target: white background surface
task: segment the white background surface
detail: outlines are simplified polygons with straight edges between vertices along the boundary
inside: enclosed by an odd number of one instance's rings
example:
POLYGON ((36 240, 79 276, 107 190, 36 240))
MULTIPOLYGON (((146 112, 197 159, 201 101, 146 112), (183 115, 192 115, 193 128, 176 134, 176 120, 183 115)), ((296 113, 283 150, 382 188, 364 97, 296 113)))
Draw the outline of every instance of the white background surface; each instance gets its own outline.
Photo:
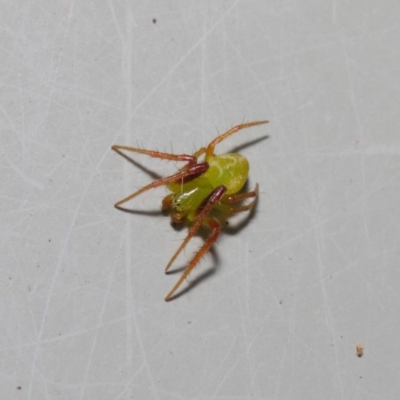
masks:
MULTIPOLYGON (((0 118, 1 152, 1 260, 0 399, 212 399, 216 400, 247 399, 397 399, 400 391, 399 299, 400 269, 400 110, 399 1, 142 1, 3 1, 1 5, 0 118), (213 255, 207 255, 189 279, 214 271, 171 304, 163 301, 180 274, 164 275, 163 268, 187 232, 172 230, 168 219, 157 212, 165 190, 161 188, 136 199, 132 207, 155 214, 127 214, 113 209, 114 202, 150 181, 153 177, 109 150, 114 143, 138 146, 164 151, 191 152, 240 121, 269 119, 271 124, 243 131, 217 147, 221 153, 239 146, 251 162, 250 187, 259 182, 261 193, 256 215, 238 233, 221 235, 213 255), (355 343, 362 343, 366 353, 361 359, 355 356, 355 343), (253 145, 245 144, 269 136, 253 145)), ((163 176, 175 172, 178 165, 137 155, 135 161, 163 176)), ((197 237, 174 266, 182 267, 202 241, 197 237)))

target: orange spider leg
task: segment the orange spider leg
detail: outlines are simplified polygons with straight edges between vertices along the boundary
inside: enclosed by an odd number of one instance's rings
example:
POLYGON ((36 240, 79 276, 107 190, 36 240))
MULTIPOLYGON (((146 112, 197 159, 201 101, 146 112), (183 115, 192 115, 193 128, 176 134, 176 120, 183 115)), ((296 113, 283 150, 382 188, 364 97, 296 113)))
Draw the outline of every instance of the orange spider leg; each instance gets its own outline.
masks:
POLYGON ((147 155, 154 158, 158 158, 175 161, 185 161, 190 164, 194 164, 198 161, 196 155, 192 155, 182 154, 178 155, 170 153, 165 153, 157 151, 143 149, 127 146, 117 145, 113 145, 112 148, 115 151, 119 153, 122 150, 139 153, 147 155))
POLYGON ((172 297, 176 291, 187 277, 200 260, 206 253, 217 239, 221 229, 219 222, 214 218, 207 218, 202 222, 206 222, 211 229, 211 233, 204 244, 191 261, 178 281, 172 289, 168 294, 165 299, 165 301, 170 301, 172 297))
POLYGON ((231 213, 236 213, 251 210, 255 205, 257 201, 258 193, 258 183, 255 189, 251 191, 243 193, 235 194, 222 199, 220 204, 218 204, 216 208, 223 211, 231 213), (251 197, 255 197, 255 199, 249 203, 245 205, 240 205, 230 204, 249 198, 253 198, 251 197))
POLYGON ((230 213, 236 213, 250 210, 254 207, 256 203, 256 199, 250 203, 246 205, 238 206, 240 205, 230 205, 222 204, 217 207, 220 210, 230 213))
POLYGON ((242 193, 238 193, 233 195, 228 196, 222 200, 225 202, 232 203, 236 202, 249 198, 258 196, 258 192, 259 186, 257 182, 255 189, 254 190, 242 193))
MULTIPOLYGON (((187 236, 181 245, 172 257, 166 267, 165 271, 167 272, 170 267, 177 257, 185 247, 190 240, 196 233, 200 227, 204 222, 210 212, 215 205, 219 202, 226 191, 226 189, 222 184, 212 192, 204 206, 201 208, 196 220, 190 229, 187 236)), ((201 253, 204 247, 204 245, 200 251, 201 253)), ((192 265, 191 261, 188 268, 192 265)), ((170 297, 171 293, 170 294, 166 297, 170 297)), ((176 287, 173 291, 174 291, 178 288, 176 287)), ((195 266, 193 265, 191 269, 195 266)))
POLYGON ((194 153, 193 152, 193 157, 199 158, 197 157, 199 157, 206 152, 206 148, 204 147, 201 148, 194 153))
POLYGON ((208 163, 198 163, 200 164, 189 165, 186 169, 179 172, 175 174, 155 181, 145 186, 139 190, 119 201, 113 205, 117 208, 123 210, 127 210, 120 206, 123 204, 144 192, 150 189, 154 188, 176 181, 189 177, 193 175, 197 175, 205 172, 208 168, 208 163))
MULTIPOLYGON (((184 170, 185 169, 190 165, 192 165, 197 162, 198 157, 199 157, 206 152, 206 148, 202 147, 204 148, 201 148, 194 153, 193 154, 192 156, 182 155, 185 157, 192 157, 194 161, 189 161, 189 163, 181 168, 180 169, 180 170, 184 170)), ((184 161, 186 160, 181 160, 184 161)))
POLYGON ((191 261, 183 274, 176 284, 166 297, 165 300, 169 301, 175 292, 193 269, 199 261, 217 239, 221 228, 219 223, 216 219, 208 217, 208 215, 212 209, 221 199, 226 191, 225 187, 221 185, 212 192, 204 206, 201 208, 196 221, 189 231, 187 236, 184 241, 171 259, 166 268, 166 272, 174 261, 190 240, 196 233, 200 227, 205 223, 213 230, 204 244, 191 261))
POLYGON ((216 145, 227 138, 228 137, 242 129, 244 129, 250 127, 268 123, 270 121, 264 120, 262 121, 257 121, 238 125, 232 128, 223 134, 214 139, 208 146, 206 150, 206 160, 214 154, 214 150, 216 145))

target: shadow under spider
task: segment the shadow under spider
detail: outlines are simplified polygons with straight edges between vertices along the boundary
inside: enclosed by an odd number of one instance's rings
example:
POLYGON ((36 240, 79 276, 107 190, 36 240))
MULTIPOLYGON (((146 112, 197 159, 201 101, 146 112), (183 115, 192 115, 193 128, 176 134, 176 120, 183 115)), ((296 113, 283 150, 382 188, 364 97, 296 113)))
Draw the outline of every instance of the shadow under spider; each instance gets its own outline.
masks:
POLYGON ((118 149, 114 149, 114 151, 124 158, 129 162, 152 178, 152 179, 157 180, 161 179, 163 176, 146 167, 132 158, 127 155, 120 150, 118 149))
MULTIPOLYGON (((212 265, 204 272, 194 279, 189 281, 187 286, 183 289, 179 291, 173 296, 170 299, 171 301, 183 295, 191 290, 199 284, 215 274, 220 264, 218 254, 213 244, 208 253, 211 254, 213 261, 212 265)), ((227 226, 227 221, 230 217, 224 218, 219 218, 221 225, 221 234, 226 233, 229 235, 235 235, 245 227, 255 217, 257 205, 257 203, 254 208, 250 210, 244 219, 232 226, 227 226)), ((198 233, 195 236, 201 237, 204 242, 210 234, 206 227, 202 227, 198 233)), ((188 264, 173 269, 166 272, 167 275, 171 275, 182 272, 187 268, 188 264)), ((191 226, 188 224, 182 224, 174 229, 182 229, 186 226, 191 226)), ((197 264, 194 268, 198 268, 197 264)))
MULTIPOLYGON (((215 274, 217 269, 219 265, 219 259, 216 251, 212 248, 209 252, 212 256, 213 260, 213 265, 199 275, 194 279, 188 279, 188 285, 183 289, 178 292, 173 296, 169 300, 171 301, 178 298, 183 295, 187 293, 191 290, 210 277, 215 274)), ((187 266, 183 266, 185 267, 180 267, 165 273, 168 275, 184 271, 187 266)))
POLYGON ((238 222, 233 225, 230 225, 228 221, 229 217, 225 219, 225 224, 223 228, 223 232, 229 235, 233 236, 240 232, 243 229, 254 219, 257 213, 257 202, 254 207, 249 211, 245 218, 238 222))
MULTIPOLYGON (((209 268, 214 271, 213 273, 210 272, 209 275, 213 274, 215 272, 214 270, 219 267, 219 257, 217 252, 215 248, 212 247, 208 252, 211 256, 213 261, 213 265, 209 268)), ((185 265, 171 269, 165 272, 166 275, 173 275, 177 273, 183 272, 187 267, 189 263, 191 260, 185 263, 185 265)), ((195 267, 195 269, 196 269, 199 264, 198 263, 195 267)), ((195 235, 198 236, 203 236, 201 235, 195 235)))
POLYGON ((162 210, 152 210, 154 211, 140 210, 128 209, 124 208, 120 207, 122 208, 118 208, 118 210, 123 212, 137 215, 154 216, 164 215, 162 210))
POLYGON ((243 144, 237 146, 231 149, 230 153, 240 153, 240 151, 248 147, 255 145, 264 140, 269 139, 270 136, 269 135, 265 135, 263 136, 258 138, 251 141, 248 141, 243 144))

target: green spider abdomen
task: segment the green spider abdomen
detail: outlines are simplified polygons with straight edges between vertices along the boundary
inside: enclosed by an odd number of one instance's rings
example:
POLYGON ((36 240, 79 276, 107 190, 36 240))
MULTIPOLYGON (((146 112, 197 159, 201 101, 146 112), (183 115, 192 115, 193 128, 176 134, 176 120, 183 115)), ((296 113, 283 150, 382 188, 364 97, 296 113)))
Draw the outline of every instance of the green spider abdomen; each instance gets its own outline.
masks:
POLYGON ((226 189, 225 195, 231 195, 239 192, 243 187, 247 180, 249 169, 249 164, 246 158, 237 153, 232 153, 209 157, 207 161, 209 167, 206 171, 196 178, 187 180, 186 182, 172 182, 168 185, 168 189, 173 192, 164 199, 163 208, 171 210, 171 214, 173 221, 177 223, 181 221, 186 217, 192 219, 196 217, 196 212, 208 196, 219 186, 224 186, 226 189))
POLYGON ((230 195, 239 192, 247 181, 249 169, 249 163, 245 157, 236 153, 229 153, 231 154, 226 154, 215 156, 208 160, 209 165, 209 169, 204 173, 204 177, 209 181, 213 188, 215 188, 221 185, 225 186, 227 190, 225 195, 230 195))

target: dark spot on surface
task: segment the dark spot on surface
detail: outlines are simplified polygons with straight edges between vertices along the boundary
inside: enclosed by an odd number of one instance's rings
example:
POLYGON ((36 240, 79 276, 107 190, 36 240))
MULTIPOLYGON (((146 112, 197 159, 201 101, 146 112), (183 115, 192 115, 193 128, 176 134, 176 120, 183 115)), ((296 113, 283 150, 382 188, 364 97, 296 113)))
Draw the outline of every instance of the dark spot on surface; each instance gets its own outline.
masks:
POLYGON ((357 357, 361 358, 362 356, 363 358, 364 352, 364 347, 360 344, 356 344, 356 353, 357 357))
POLYGON ((21 386, 16 386, 18 387, 15 389, 20 390, 23 388, 21 386))
POLYGON ((158 19, 154 18, 152 20, 153 24, 156 24, 157 20, 158 19))

